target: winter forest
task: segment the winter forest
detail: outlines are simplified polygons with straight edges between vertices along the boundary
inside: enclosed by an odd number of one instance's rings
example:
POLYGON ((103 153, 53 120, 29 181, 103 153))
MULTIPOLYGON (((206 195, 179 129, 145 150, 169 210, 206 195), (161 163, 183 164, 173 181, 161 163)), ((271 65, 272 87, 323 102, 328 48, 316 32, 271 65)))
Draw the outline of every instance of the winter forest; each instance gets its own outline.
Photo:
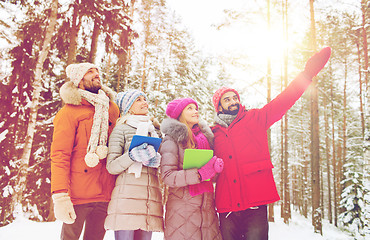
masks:
POLYGON ((0 188, 0 228, 10 224, 20 216, 38 222, 55 222, 50 190, 50 148, 53 132, 53 118, 63 104, 59 95, 59 89, 66 79, 65 67, 71 63, 91 62, 99 66, 103 83, 118 92, 133 88, 143 90, 149 98, 150 112, 162 122, 167 103, 178 97, 193 97, 200 104, 200 116, 212 126, 214 114, 211 98, 216 89, 225 85, 237 89, 246 108, 259 108, 274 98, 304 67, 305 61, 315 52, 326 46, 332 47, 331 59, 303 96, 284 117, 272 127, 269 134, 270 150, 274 166, 274 175, 281 199, 277 204, 280 208, 269 206, 269 221, 273 222, 277 209, 287 225, 292 219, 294 211, 310 220, 316 233, 322 234, 324 221, 347 232, 356 239, 364 239, 370 236, 370 122, 369 53, 368 41, 370 37, 370 0, 271 0, 225 1, 215 20, 205 17, 218 1, 205 7, 203 1, 159 0, 6 0, 0 2, 0 188), (206 21, 194 24, 207 24, 213 32, 199 34, 175 8, 193 8, 193 20, 204 14, 206 21), (206 34, 209 40, 199 40, 206 34))

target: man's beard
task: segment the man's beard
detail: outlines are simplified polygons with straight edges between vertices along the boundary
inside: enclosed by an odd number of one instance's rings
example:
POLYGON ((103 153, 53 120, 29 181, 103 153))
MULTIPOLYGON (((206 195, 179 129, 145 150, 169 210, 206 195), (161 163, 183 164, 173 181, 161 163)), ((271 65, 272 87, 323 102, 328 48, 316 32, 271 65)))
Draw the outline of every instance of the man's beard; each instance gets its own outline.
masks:
MULTIPOLYGON (((93 93, 97 94, 98 92, 101 88, 101 84, 97 85, 92 84, 91 86, 85 86, 85 90, 86 90, 93 93)), ((95 80, 95 79, 96 78, 92 79, 95 80)))
POLYGON ((241 105, 237 104, 232 104, 234 105, 231 105, 227 108, 229 109, 224 109, 221 105, 222 111, 220 111, 224 114, 235 115, 239 112, 239 106, 241 105), (233 107, 235 106, 238 107, 234 110, 229 110, 233 107))
POLYGON ((101 88, 101 86, 90 86, 92 87, 88 87, 86 88, 85 86, 85 90, 86 90, 93 93, 97 94, 98 92, 101 88))

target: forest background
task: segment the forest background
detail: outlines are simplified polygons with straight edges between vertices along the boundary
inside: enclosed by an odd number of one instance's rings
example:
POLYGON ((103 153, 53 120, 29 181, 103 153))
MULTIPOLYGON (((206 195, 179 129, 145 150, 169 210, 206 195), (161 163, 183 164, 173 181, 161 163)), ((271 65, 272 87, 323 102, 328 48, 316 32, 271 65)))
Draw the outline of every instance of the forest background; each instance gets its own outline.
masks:
MULTIPOLYGON (((369 175, 370 153, 370 124, 368 69, 368 34, 370 19, 370 0, 343 0, 339 1, 305 0, 228 1, 222 6, 216 6, 220 1, 199 1, 149 0, 56 0, 45 1, 29 0, 9 0, 0 2, 0 200, 0 227, 7 225, 20 216, 36 221, 54 221, 50 191, 50 148, 53 130, 52 119, 63 104, 59 96, 59 89, 66 79, 65 68, 69 63, 89 61, 99 66, 103 83, 118 92, 133 88, 142 90, 148 95, 151 113, 162 121, 167 103, 175 98, 191 96, 199 102, 201 117, 212 126, 214 114, 211 98, 215 90, 224 84, 236 88, 247 108, 261 107, 272 99, 303 69, 305 61, 316 51, 325 46, 332 46, 332 58, 304 95, 285 116, 282 120, 273 126, 269 135, 274 174, 282 200, 278 202, 284 222, 289 223, 293 210, 311 219, 315 232, 322 233, 322 220, 327 219, 329 223, 351 233, 358 240, 370 235, 370 183, 369 175), (185 25, 203 14, 206 20, 194 24, 207 24, 211 31, 199 33, 185 25), (193 9, 194 18, 182 18, 174 10, 177 6, 179 12, 186 7, 193 9), (206 8, 219 7, 217 20, 208 17, 206 8)), ((274 206, 269 206, 269 220, 274 221, 274 206)))

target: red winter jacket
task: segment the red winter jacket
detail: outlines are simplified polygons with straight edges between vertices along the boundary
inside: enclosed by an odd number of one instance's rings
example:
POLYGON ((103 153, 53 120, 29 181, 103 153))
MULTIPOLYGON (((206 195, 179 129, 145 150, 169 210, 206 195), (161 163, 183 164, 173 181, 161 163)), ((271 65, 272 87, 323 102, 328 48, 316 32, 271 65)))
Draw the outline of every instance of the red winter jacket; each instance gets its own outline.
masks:
POLYGON ((214 133, 214 154, 224 160, 224 168, 218 178, 216 186, 216 206, 218 212, 242 211, 251 207, 268 204, 280 200, 276 187, 272 172, 273 165, 272 164, 268 147, 267 130, 274 123, 282 118, 282 117, 300 97, 311 82, 302 72, 289 85, 286 89, 273 100, 260 109, 245 110, 244 106, 241 106, 236 118, 228 127, 217 124, 211 129, 214 133))

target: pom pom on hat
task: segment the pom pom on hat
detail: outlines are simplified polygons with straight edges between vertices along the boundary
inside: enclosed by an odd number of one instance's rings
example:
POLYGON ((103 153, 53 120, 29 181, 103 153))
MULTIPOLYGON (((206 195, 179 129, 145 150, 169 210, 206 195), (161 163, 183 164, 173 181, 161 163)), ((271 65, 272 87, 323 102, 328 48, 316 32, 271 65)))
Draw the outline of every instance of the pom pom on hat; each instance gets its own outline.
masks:
POLYGON ((83 78, 86 73, 87 73, 89 69, 94 68, 98 69, 97 66, 91 63, 80 63, 76 64, 71 64, 67 66, 66 71, 67 76, 73 83, 77 88, 80 82, 83 78))
POLYGON ((176 99, 172 101, 167 105, 166 114, 167 116, 171 118, 176 119, 180 116, 184 108, 188 105, 192 103, 195 104, 197 109, 198 109, 198 105, 196 101, 194 99, 190 98, 179 98, 181 99, 176 99))
POLYGON ((218 109, 222 95, 230 91, 234 92, 237 96, 240 102, 240 97, 237 91, 234 89, 227 87, 223 86, 225 87, 222 87, 215 92, 212 98, 212 101, 216 112, 218 113, 219 111, 218 109))
POLYGON ((142 91, 136 90, 130 90, 123 92, 119 92, 116 97, 115 101, 119 108, 122 115, 126 115, 134 102, 139 96, 144 96, 147 100, 147 96, 142 91))

